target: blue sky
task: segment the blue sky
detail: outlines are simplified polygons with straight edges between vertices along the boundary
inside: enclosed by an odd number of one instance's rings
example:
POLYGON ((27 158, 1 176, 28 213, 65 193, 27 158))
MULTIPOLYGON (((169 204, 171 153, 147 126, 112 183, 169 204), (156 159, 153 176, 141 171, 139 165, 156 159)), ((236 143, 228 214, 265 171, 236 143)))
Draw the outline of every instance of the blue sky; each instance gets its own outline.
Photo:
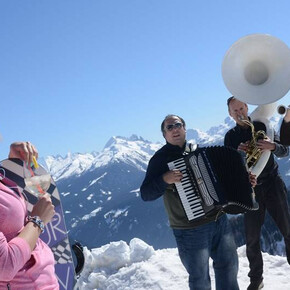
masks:
MULTIPOLYGON (((161 141, 160 124, 164 116, 171 112, 185 117, 188 128, 196 128, 206 131, 212 126, 219 124, 227 117, 226 100, 230 95, 223 82, 221 74, 221 66, 224 55, 231 45, 241 37, 254 33, 267 33, 277 37, 290 46, 290 4, 288 0, 283 1, 237 0, 225 1, 211 0, 198 1, 190 0, 73 0, 12 0, 8 1, 0 0, 0 132, 3 138, 0 144, 0 159, 7 157, 9 143, 18 140, 29 140, 37 146, 41 156, 60 154, 64 155, 68 152, 83 152, 100 151, 110 137, 115 135, 129 137, 134 133, 152 141, 161 141)), ((290 104, 289 93, 280 102, 290 104)))

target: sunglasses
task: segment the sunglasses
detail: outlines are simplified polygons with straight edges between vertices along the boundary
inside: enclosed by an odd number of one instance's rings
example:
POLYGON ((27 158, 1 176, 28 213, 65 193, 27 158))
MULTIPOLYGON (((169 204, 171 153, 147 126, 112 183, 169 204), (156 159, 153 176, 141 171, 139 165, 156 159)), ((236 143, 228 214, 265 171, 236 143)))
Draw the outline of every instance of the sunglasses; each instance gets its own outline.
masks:
POLYGON ((167 131, 172 131, 174 129, 179 129, 183 127, 183 124, 179 122, 178 123, 170 124, 166 126, 167 131))

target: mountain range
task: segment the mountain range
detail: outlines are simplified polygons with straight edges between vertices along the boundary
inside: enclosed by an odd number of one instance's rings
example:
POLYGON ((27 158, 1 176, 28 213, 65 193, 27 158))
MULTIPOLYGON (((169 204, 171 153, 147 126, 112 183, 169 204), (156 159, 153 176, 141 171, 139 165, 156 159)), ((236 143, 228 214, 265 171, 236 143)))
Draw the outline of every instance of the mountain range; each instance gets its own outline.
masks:
MULTIPOLYGON (((48 156, 43 160, 56 181, 62 200, 66 223, 71 242, 78 241, 89 248, 95 248, 113 241, 122 240, 128 242, 132 239, 137 237, 156 248, 163 248, 176 247, 175 241, 172 234, 165 211, 162 198, 151 202, 142 202, 139 189, 145 175, 147 165, 151 157, 163 144, 158 142, 152 142, 135 135, 128 138, 118 136, 110 138, 101 152, 83 153, 68 153, 65 157, 59 156, 48 156)), ((222 145, 225 133, 235 124, 231 118, 226 118, 223 124, 210 128, 206 133, 196 129, 187 129, 187 140, 204 146, 222 145)), ((262 235, 262 242, 263 250, 271 254, 284 255, 284 246, 281 235, 276 228, 271 219, 267 217, 262 235)), ((230 216, 238 246, 244 245, 245 241, 243 231, 243 215, 230 216)), ((289 190, 290 186, 290 156, 276 160, 279 164, 281 174, 289 190)), ((273 127, 279 128, 278 118, 271 120, 273 127)))

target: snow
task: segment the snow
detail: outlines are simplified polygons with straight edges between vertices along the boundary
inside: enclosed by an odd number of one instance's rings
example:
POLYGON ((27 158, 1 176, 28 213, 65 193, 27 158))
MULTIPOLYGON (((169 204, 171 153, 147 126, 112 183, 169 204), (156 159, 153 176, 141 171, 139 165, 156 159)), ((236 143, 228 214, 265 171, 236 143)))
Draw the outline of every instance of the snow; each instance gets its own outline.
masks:
MULTIPOLYGON (((128 245, 125 241, 112 242, 99 248, 95 248, 91 250, 84 247, 85 261, 85 266, 78 280, 77 285, 81 289, 116 290, 139 290, 143 289, 154 290, 163 290, 189 289, 187 282, 188 276, 179 259, 177 248, 157 250, 138 238, 133 238, 128 245)), ((263 252, 264 268, 264 286, 263 290, 285 290, 290 289, 290 275, 288 274, 290 269, 285 257, 277 256, 272 256, 263 252)), ((238 248, 239 262, 239 269, 238 278, 240 289, 246 289, 249 283, 249 279, 247 275, 249 270, 246 255, 246 248, 243 246, 238 248)), ((212 261, 210 261, 210 274, 212 282, 212 289, 215 290, 214 279, 214 275, 212 265, 212 261)))
POLYGON ((102 207, 98 207, 98 208, 94 210, 89 214, 86 215, 82 217, 82 220, 87 220, 92 217, 96 216, 96 214, 102 210, 102 207))

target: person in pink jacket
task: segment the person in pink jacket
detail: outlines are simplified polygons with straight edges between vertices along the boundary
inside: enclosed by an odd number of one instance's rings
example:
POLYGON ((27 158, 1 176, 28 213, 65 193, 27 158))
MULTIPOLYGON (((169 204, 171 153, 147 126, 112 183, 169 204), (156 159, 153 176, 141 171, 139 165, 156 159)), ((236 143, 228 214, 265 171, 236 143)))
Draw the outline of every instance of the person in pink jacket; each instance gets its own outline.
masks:
MULTIPOLYGON (((44 227, 52 218, 54 214, 54 207, 48 194, 43 195, 34 206, 30 216, 27 214, 26 201, 23 195, 13 186, 13 182, 5 177, 4 173, 0 171, 0 289, 27 289, 32 290, 37 289, 46 290, 59 289, 59 285, 54 271, 54 258, 50 249, 39 237, 44 227)), ((29 142, 16 142, 10 145, 9 158, 20 158, 30 164, 34 155, 37 159, 38 155, 36 148, 29 142)))

